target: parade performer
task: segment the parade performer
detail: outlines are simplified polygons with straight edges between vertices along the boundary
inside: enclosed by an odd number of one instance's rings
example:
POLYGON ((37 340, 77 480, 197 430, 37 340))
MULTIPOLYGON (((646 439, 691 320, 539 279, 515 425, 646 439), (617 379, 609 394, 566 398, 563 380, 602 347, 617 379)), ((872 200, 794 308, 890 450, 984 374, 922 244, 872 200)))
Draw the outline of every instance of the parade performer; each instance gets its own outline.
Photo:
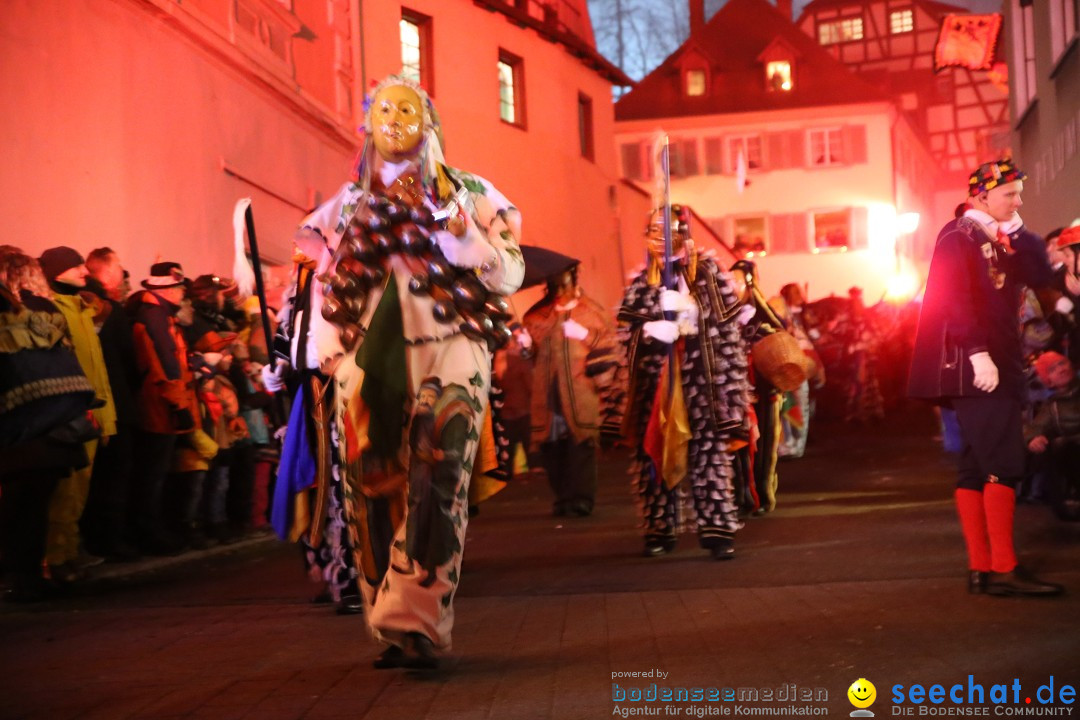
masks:
POLYGON ((615 328, 607 310, 584 293, 577 280, 577 261, 571 267, 548 279, 546 296, 525 314, 524 324, 534 342, 535 364, 532 377, 531 448, 539 453, 554 495, 553 515, 589 516, 593 511, 597 486, 596 446, 599 440, 601 396, 613 392, 617 364, 615 328))
POLYGON ((1061 593, 1062 587, 1035 578, 1018 564, 1013 543, 1013 525, 1017 486, 1024 474, 1025 458, 1022 418, 1025 386, 1017 318, 1023 285, 1042 287, 1051 281, 1051 271, 1042 239, 1025 228, 1018 214, 1025 175, 1009 159, 980 165, 969 177, 969 210, 944 226, 938 237, 929 272, 917 332, 907 394, 954 409, 963 440, 955 499, 968 553, 970 592, 998 595, 1049 595, 1061 593))
POLYGON ((367 620, 375 638, 386 645, 375 667, 434 668, 439 664, 435 650, 450 648, 454 597, 458 583, 468 512, 469 487, 482 438, 490 437, 489 397, 492 341, 497 333, 511 334, 501 322, 510 317, 502 295, 514 292, 522 281, 524 265, 518 243, 521 215, 488 181, 444 165, 438 114, 424 90, 410 80, 392 76, 375 86, 365 117, 366 139, 356 178, 303 221, 298 237, 327 243, 318 270, 328 281, 317 289, 320 318, 311 317, 320 366, 334 375, 333 472, 343 477, 367 620))
POLYGON ((619 427, 619 435, 634 448, 631 469, 642 504, 646 556, 660 556, 675 549, 678 532, 693 519, 701 546, 719 560, 734 557, 734 535, 739 526, 733 494, 732 444, 745 438, 748 397, 747 362, 737 322, 739 303, 730 276, 722 272, 713 258, 697 253, 689 234, 688 211, 674 204, 672 212, 672 251, 677 289, 661 288, 661 266, 664 261, 661 211, 656 212, 648 228, 649 261, 646 268, 630 281, 618 313, 618 337, 625 351, 628 376, 624 403, 613 413, 605 409, 604 425, 619 427), (665 311, 676 314, 674 320, 665 319, 665 311))
MULTIPOLYGON (((783 393, 781 409, 781 439, 778 451, 778 457, 798 458, 803 456, 806 446, 811 415, 810 388, 811 379, 807 379, 796 390, 783 393)), ((788 332, 796 339, 801 349, 814 361, 812 378, 816 389, 824 385, 824 373, 810 337, 803 322, 803 309, 805 302, 802 288, 798 284, 788 283, 782 287, 778 295, 768 300, 769 304, 788 332)))
POLYGON ((317 264, 328 257, 325 241, 316 234, 304 234, 295 238, 293 250, 294 274, 281 311, 274 339, 271 362, 262 367, 263 386, 271 393, 285 392, 292 399, 274 491, 271 522, 279 537, 299 544, 309 578, 325 588, 314 597, 313 602, 336 602, 340 614, 361 613, 363 606, 358 586, 358 573, 347 528, 344 491, 339 474, 332 473, 330 456, 334 387, 331 365, 320 367, 320 355, 312 322, 316 328, 322 326, 316 276, 317 264))
POLYGON ((779 483, 777 465, 781 431, 780 418, 783 396, 782 391, 761 371, 760 356, 755 358, 755 346, 765 338, 784 329, 782 322, 765 299, 757 284, 758 274, 756 265, 748 260, 739 260, 731 268, 740 303, 740 324, 750 361, 754 368, 752 375, 754 432, 749 447, 743 450, 745 462, 736 464, 741 492, 737 493, 744 511, 757 515, 762 515, 775 509, 777 488, 779 483))

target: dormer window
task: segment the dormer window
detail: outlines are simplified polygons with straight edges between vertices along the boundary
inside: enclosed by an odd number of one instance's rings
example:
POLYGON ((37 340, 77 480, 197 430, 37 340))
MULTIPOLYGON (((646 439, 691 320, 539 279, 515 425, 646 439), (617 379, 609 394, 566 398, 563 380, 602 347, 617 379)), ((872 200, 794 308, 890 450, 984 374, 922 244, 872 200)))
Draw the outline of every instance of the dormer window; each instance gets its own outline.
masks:
POLYGON ((765 89, 769 92, 783 93, 792 91, 794 87, 795 66, 800 56, 799 51, 782 37, 777 37, 758 55, 757 59, 764 71, 765 89))
POLYGON ((704 70, 696 69, 685 72, 685 94, 689 97, 695 97, 704 96, 706 92, 706 74, 704 70))
POLYGON ((767 86, 770 91, 781 92, 786 92, 791 91, 793 87, 792 76, 792 69, 790 61, 782 60, 768 62, 766 65, 766 74, 767 86))

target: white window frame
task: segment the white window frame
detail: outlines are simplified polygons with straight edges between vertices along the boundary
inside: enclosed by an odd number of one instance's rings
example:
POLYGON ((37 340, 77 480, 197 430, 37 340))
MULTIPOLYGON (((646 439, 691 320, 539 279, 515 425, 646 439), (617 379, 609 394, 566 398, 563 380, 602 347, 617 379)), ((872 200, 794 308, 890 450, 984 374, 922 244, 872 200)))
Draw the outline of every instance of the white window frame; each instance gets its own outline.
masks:
POLYGON ((694 69, 688 69, 685 73, 685 81, 684 94, 688 97, 702 97, 707 94, 708 78, 705 70, 696 68, 694 69), (692 78, 700 78, 700 88, 699 88, 692 82, 692 78), (698 88, 701 92, 693 92, 698 88))
POLYGON ((813 209, 809 211, 810 235, 811 254, 851 252, 854 237, 854 229, 855 215, 854 208, 849 206, 831 207, 813 209), (816 215, 846 212, 848 216, 847 241, 845 245, 833 247, 817 247, 817 226, 816 215))
POLYGON ((911 7, 891 11, 889 15, 889 26, 891 35, 895 35, 907 33, 914 31, 914 11, 911 7))
POLYGON ((739 148, 743 149, 746 162, 746 169, 748 173, 761 171, 764 167, 764 161, 762 136, 756 133, 729 136, 727 140, 727 146, 730 162, 731 171, 735 173, 739 148), (752 140, 757 142, 757 155, 758 163, 756 167, 751 165, 751 159, 750 144, 752 140))
POLYGON ((1013 64, 1009 72, 1014 78, 1014 118, 1017 123, 1021 122, 1036 99, 1036 75, 1033 12, 1032 4, 1022 5, 1019 0, 1012 0, 1012 36, 1013 64))
POLYGON ((862 14, 832 19, 820 22, 817 27, 819 45, 830 45, 862 40, 865 35, 864 23, 862 14))
POLYGON ((731 216, 731 236, 732 247, 737 250, 736 241, 737 233, 736 231, 739 223, 751 220, 761 220, 762 224, 762 234, 763 250, 751 250, 746 252, 746 257, 750 258, 755 257, 760 257, 768 254, 771 250, 770 217, 767 213, 750 213, 731 216))
POLYGON ((768 91, 773 92, 790 92, 794 86, 794 63, 790 60, 784 59, 770 61, 765 63, 766 86, 768 91), (782 65, 787 66, 787 87, 774 88, 771 81, 770 69, 776 66, 782 65))
POLYGON ((1061 59, 1076 41, 1078 33, 1077 0, 1049 0, 1050 12, 1050 24, 1052 63, 1055 73, 1061 59))
POLYGON ((842 128, 838 126, 821 127, 811 128, 806 131, 806 154, 807 166, 811 168, 840 167, 845 164, 843 136, 842 128), (813 155, 814 137, 817 133, 823 135, 825 153, 823 162, 816 162, 813 155), (839 159, 833 161, 831 149, 835 141, 835 146, 840 147, 839 159), (835 138, 830 137, 835 134, 835 138))

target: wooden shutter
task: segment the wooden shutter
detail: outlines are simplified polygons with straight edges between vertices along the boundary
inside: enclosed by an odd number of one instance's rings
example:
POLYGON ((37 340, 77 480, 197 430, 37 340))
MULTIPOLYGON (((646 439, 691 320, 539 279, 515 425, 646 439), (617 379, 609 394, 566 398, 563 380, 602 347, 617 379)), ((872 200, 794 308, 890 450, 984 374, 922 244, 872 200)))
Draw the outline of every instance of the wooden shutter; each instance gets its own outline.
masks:
POLYGON ((701 174, 698 159, 696 139, 689 139, 678 143, 681 145, 684 176, 692 176, 701 174))
POLYGON ((865 207, 854 207, 851 211, 851 226, 850 249, 855 250, 859 250, 868 248, 868 209, 865 207))
POLYGON ((770 234, 768 246, 768 251, 777 254, 807 253, 809 248, 806 217, 805 213, 788 213, 770 215, 770 234))
POLYGON ((805 163, 805 147, 804 138, 805 134, 803 130, 791 130, 767 134, 762 137, 762 142, 764 151, 763 164, 767 170, 804 167, 805 163))
POLYGON ((640 180, 644 179, 642 168, 641 146, 637 143, 627 143, 620 146, 623 174, 625 178, 633 180, 640 180))
POLYGON ((723 138, 714 137, 712 138, 705 138, 704 142, 705 164, 705 173, 709 175, 717 175, 723 173, 723 138))
POLYGON ((850 125, 844 127, 843 138, 843 160, 848 164, 863 164, 867 162, 867 150, 866 127, 863 125, 850 125))

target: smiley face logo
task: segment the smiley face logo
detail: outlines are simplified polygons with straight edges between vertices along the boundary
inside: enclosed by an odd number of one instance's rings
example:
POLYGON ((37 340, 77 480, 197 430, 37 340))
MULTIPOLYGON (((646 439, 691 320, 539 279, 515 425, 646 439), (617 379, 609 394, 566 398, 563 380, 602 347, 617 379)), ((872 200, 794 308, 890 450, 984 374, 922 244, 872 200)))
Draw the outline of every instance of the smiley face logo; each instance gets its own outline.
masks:
POLYGON ((860 678, 853 683, 849 688, 847 694, 849 700, 853 706, 860 709, 864 709, 873 704, 876 698, 876 688, 872 683, 864 678, 860 678))

